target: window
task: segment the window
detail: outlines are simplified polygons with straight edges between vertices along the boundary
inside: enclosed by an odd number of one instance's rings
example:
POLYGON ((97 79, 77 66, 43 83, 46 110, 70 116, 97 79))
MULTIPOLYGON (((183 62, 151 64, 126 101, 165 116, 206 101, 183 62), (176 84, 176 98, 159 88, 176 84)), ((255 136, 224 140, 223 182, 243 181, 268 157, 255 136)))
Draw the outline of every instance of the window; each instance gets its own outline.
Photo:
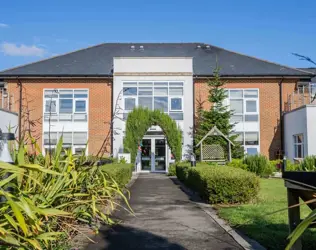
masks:
POLYGON ((72 121, 87 122, 88 100, 88 90, 80 89, 55 89, 53 90, 45 90, 44 93, 44 121, 72 121))
POLYGON ((129 111, 134 109, 136 105, 136 99, 134 98, 125 98, 125 105, 124 103, 125 107, 126 108, 124 109, 129 111))
POLYGON ((46 100, 45 103, 45 112, 50 113, 56 113, 57 108, 56 107, 56 100, 46 100))
POLYGON ((245 89, 244 92, 244 97, 247 98, 257 98, 258 96, 258 90, 253 90, 245 89))
POLYGON ((298 135, 294 135, 294 157, 297 158, 304 158, 304 139, 303 134, 296 134, 298 135))
POLYGON ((246 110, 247 114, 249 112, 257 112, 257 101, 255 100, 246 100, 246 110))
POLYGON ((183 94, 183 87, 170 87, 169 90, 169 95, 174 95, 172 96, 177 95, 178 95, 182 96, 183 94))
POLYGON ((152 99, 154 98, 150 97, 139 97, 138 100, 138 105, 142 107, 147 108, 151 110, 152 110, 152 99))
POLYGON ((245 145, 258 145, 259 143, 259 133, 257 132, 245 132, 245 145))
POLYGON ((124 87, 123 90, 123 95, 126 95, 124 96, 129 95, 137 95, 137 88, 135 87, 124 87))
POLYGON ((168 94, 168 88, 166 87, 155 87, 154 90, 154 95, 157 96, 167 96, 168 94))
POLYGON ((243 100, 231 100, 230 103, 231 109, 234 110, 234 114, 242 114, 243 112, 243 100))
POLYGON ((236 136, 235 142, 236 142, 242 145, 244 144, 244 133, 242 132, 235 132, 230 135, 232 136, 236 136))
POLYGON ((153 95, 153 92, 151 87, 140 87, 138 91, 139 91, 138 94, 139 95, 151 95, 149 96, 153 95))
POLYGON ((75 103, 75 112, 83 113, 86 112, 86 101, 84 100, 76 100, 75 103))
POLYGON ((243 94, 242 90, 230 90, 230 97, 231 99, 236 98, 243 98, 243 94))
POLYGON ((170 112, 169 115, 172 119, 177 120, 183 120, 183 112, 170 112))
POLYGON ((161 111, 167 112, 168 110, 168 97, 154 97, 154 109, 163 110, 161 111))
POLYGON ((73 113, 73 100, 71 99, 60 99, 59 106, 59 113, 73 113))
POLYGON ((183 82, 124 82, 123 85, 124 107, 123 116, 123 120, 126 120, 129 112, 137 106, 141 106, 147 108, 151 110, 160 110, 164 112, 169 114, 173 119, 178 120, 183 120, 183 82))
POLYGON ((181 111, 182 109, 182 98, 171 98, 171 106, 170 110, 173 111, 181 111))
POLYGON ((246 151, 247 155, 254 155, 258 154, 258 152, 257 148, 247 148, 246 151))
POLYGON ((67 132, 62 131, 58 132, 50 132, 50 141, 49 138, 49 134, 48 132, 44 132, 44 146, 45 150, 50 149, 48 148, 55 149, 58 142, 61 136, 63 137, 63 149, 71 149, 73 153, 75 153, 82 152, 86 147, 87 142, 88 138, 87 137, 88 133, 86 132, 67 132))

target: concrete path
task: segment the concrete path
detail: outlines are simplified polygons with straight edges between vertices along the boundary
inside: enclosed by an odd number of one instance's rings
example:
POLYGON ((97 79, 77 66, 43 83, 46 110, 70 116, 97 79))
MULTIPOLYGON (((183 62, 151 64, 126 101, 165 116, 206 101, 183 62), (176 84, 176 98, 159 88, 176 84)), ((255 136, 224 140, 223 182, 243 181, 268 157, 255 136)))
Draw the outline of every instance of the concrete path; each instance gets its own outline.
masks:
POLYGON ((134 216, 122 211, 117 211, 116 216, 123 221, 119 225, 110 228, 106 227, 101 230, 99 235, 94 240, 99 243, 89 245, 87 250, 99 250, 103 249, 112 250, 147 249, 155 250, 162 249, 169 249, 178 250, 182 249, 203 250, 209 250, 214 249, 219 250, 242 249, 229 234, 228 234, 209 216, 194 203, 190 199, 173 180, 162 174, 141 174, 131 188, 131 198, 130 203, 135 213, 134 216))

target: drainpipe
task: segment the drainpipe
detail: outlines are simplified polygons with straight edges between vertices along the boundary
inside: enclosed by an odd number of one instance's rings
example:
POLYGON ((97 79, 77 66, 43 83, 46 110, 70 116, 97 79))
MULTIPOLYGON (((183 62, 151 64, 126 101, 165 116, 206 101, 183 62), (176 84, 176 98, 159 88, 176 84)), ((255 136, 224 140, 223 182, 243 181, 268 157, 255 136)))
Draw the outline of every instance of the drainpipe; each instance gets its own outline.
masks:
POLYGON ((196 113, 195 108, 195 81, 197 78, 197 76, 195 75, 193 75, 193 119, 192 136, 192 152, 195 156, 196 151, 195 144, 195 130, 196 126, 195 121, 196 123, 195 118, 195 111, 196 113))
POLYGON ((22 83, 19 79, 18 77, 17 79, 18 83, 17 83, 19 87, 19 117, 18 126, 19 128, 18 133, 19 143, 21 143, 22 137, 22 83))
POLYGON ((283 102, 283 94, 282 96, 283 90, 283 83, 284 79, 282 76, 282 78, 278 84, 279 86, 279 106, 280 124, 281 142, 281 150, 280 148, 282 155, 284 151, 284 130, 283 113, 283 108, 282 110, 283 102))

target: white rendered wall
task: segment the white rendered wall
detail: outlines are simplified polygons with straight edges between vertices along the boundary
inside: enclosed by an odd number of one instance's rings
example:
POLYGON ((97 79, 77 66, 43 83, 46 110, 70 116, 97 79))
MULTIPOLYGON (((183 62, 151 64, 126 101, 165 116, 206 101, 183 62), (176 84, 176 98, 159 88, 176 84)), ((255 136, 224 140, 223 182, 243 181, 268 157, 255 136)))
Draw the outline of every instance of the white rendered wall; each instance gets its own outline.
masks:
POLYGON ((10 112, 0 109, 0 130, 1 128, 2 132, 7 133, 8 131, 8 129, 9 125, 12 129, 11 133, 12 132, 14 132, 17 130, 18 124, 18 114, 16 113, 10 112))
POLYGON ((306 139, 307 147, 307 155, 316 155, 316 105, 306 105, 306 109, 307 125, 307 135, 306 139))
MULTIPOLYGON (((118 107, 123 107, 123 100, 121 91, 123 88, 123 82, 132 81, 180 81, 184 83, 183 87, 184 91, 183 96, 183 100, 184 121, 177 121, 177 122, 183 132, 183 157, 188 154, 193 144, 193 140, 190 134, 192 130, 193 126, 194 97, 193 94, 193 69, 192 58, 114 58, 114 68, 113 91, 113 114, 118 107)), ((125 122, 121 119, 116 118, 114 121, 113 150, 114 157, 117 157, 117 154, 123 151, 123 137, 125 129, 125 122)), ((119 115, 122 119, 122 114, 119 115)))
MULTIPOLYGON (((287 113, 284 116, 284 148, 286 157, 290 160, 293 161, 295 155, 294 152, 294 135, 299 134, 303 134, 304 142, 304 155, 307 156, 309 147, 308 146, 308 141, 313 140, 314 140, 316 144, 316 137, 312 138, 311 137, 308 133, 307 128, 307 116, 306 107, 302 107, 302 108, 297 109, 287 113)), ((314 125, 315 127, 315 122, 314 125)))

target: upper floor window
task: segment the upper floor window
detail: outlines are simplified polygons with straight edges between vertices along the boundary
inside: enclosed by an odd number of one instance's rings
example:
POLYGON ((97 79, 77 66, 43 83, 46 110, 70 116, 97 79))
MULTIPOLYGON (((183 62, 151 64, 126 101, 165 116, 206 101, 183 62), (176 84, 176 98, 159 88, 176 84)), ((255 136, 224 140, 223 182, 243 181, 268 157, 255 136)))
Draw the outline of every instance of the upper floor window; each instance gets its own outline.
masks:
POLYGON ((227 96, 230 109, 233 110, 233 114, 231 117, 231 122, 233 123, 246 122, 258 122, 259 120, 259 101, 258 90, 254 89, 231 89, 227 91, 227 96))
POLYGON ((87 114, 88 90, 78 89, 56 89, 52 90, 44 90, 44 120, 65 120, 87 121, 87 114))
POLYGON ((124 118, 126 118, 129 112, 137 106, 145 107, 152 110, 157 109, 169 114, 173 119, 178 120, 183 120, 183 82, 124 82, 123 85, 124 109, 124 118))

